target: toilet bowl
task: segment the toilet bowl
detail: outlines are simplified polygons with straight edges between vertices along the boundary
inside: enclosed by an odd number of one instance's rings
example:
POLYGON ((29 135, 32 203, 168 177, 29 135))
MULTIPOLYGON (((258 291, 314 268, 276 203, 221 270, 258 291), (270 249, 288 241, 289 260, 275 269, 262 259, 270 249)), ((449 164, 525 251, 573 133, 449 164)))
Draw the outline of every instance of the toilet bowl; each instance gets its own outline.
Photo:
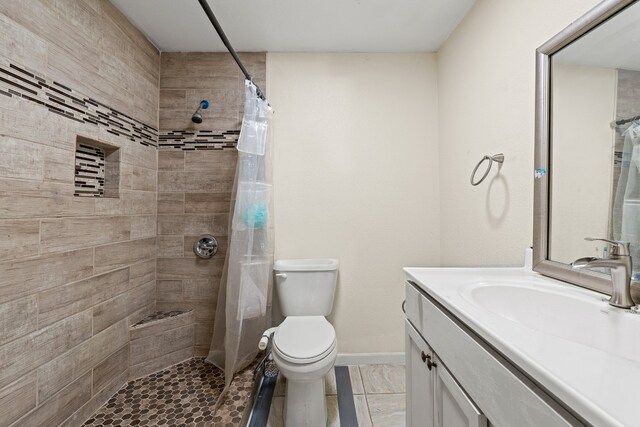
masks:
POLYGON ((285 427, 325 427, 327 420, 327 410, 324 377, 334 365, 337 355, 337 345, 335 331, 332 325, 322 316, 290 316, 279 326, 274 335, 272 343, 273 358, 280 371, 287 380, 284 414, 285 427))
MULTIPOLYGON (((275 330, 272 342, 273 359, 287 382, 284 413, 285 427, 325 427, 327 420, 327 407, 324 386, 324 377, 334 365, 337 355, 337 346, 335 330, 325 317, 331 313, 337 284, 338 259, 294 259, 276 261, 274 265, 275 279, 275 286, 282 313, 286 318, 275 330)), ((262 345, 266 345, 263 336, 262 345)))

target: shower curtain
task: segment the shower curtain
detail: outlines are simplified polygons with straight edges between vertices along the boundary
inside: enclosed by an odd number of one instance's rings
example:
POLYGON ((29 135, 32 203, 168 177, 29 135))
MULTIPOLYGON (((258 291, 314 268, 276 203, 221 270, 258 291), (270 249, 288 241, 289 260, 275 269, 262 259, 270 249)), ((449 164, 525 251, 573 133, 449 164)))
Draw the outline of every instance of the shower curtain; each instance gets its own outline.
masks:
POLYGON ((640 121, 635 121, 624 132, 624 146, 622 155, 621 170, 615 194, 612 215, 612 236, 614 240, 626 241, 630 242, 633 270, 633 280, 640 280, 640 121))
POLYGON ((273 226, 271 192, 272 188, 270 156, 271 148, 267 138, 268 122, 272 112, 268 104, 257 95, 257 87, 250 81, 246 79, 244 116, 237 146, 238 159, 232 199, 228 249, 218 297, 212 343, 207 360, 225 371, 225 388, 216 405, 216 409, 222 402, 235 373, 250 364, 257 357, 259 340, 264 330, 270 327, 273 251, 273 226))

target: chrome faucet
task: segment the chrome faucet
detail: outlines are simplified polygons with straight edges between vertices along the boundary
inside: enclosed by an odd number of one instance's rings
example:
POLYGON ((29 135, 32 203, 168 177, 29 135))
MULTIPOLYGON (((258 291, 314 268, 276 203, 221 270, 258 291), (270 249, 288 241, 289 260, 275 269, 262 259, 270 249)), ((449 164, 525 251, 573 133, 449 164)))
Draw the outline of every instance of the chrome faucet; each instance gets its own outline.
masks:
POLYGON ((623 308, 630 308, 635 305, 631 297, 630 289, 631 287, 632 262, 630 251, 629 242, 612 241, 607 239, 589 238, 584 239, 588 241, 604 241, 611 245, 610 255, 606 258, 587 257, 578 259, 570 265, 576 269, 609 268, 612 282, 612 295, 609 304, 616 307, 623 308))

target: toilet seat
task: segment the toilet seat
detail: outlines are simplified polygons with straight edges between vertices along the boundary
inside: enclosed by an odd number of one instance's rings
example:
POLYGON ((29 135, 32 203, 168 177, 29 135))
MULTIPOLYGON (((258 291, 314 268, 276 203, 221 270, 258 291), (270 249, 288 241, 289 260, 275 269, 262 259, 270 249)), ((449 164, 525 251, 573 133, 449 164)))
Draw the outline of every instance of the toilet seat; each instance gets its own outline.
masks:
POLYGON ((336 337, 334 327, 322 316, 288 316, 275 332, 273 340, 273 344, 274 350, 278 356, 291 363, 302 364, 312 363, 321 360, 331 353, 336 346, 336 337))

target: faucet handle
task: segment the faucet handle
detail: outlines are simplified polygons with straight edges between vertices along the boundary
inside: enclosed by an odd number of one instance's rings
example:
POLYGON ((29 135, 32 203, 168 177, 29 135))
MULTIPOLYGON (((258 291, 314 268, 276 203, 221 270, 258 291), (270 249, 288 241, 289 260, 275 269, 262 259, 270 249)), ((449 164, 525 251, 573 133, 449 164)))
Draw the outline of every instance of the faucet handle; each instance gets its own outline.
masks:
POLYGON ((622 241, 618 241, 602 238, 596 238, 586 237, 585 240, 588 241, 602 241, 608 243, 612 246, 611 255, 622 256, 630 256, 630 242, 622 241))

